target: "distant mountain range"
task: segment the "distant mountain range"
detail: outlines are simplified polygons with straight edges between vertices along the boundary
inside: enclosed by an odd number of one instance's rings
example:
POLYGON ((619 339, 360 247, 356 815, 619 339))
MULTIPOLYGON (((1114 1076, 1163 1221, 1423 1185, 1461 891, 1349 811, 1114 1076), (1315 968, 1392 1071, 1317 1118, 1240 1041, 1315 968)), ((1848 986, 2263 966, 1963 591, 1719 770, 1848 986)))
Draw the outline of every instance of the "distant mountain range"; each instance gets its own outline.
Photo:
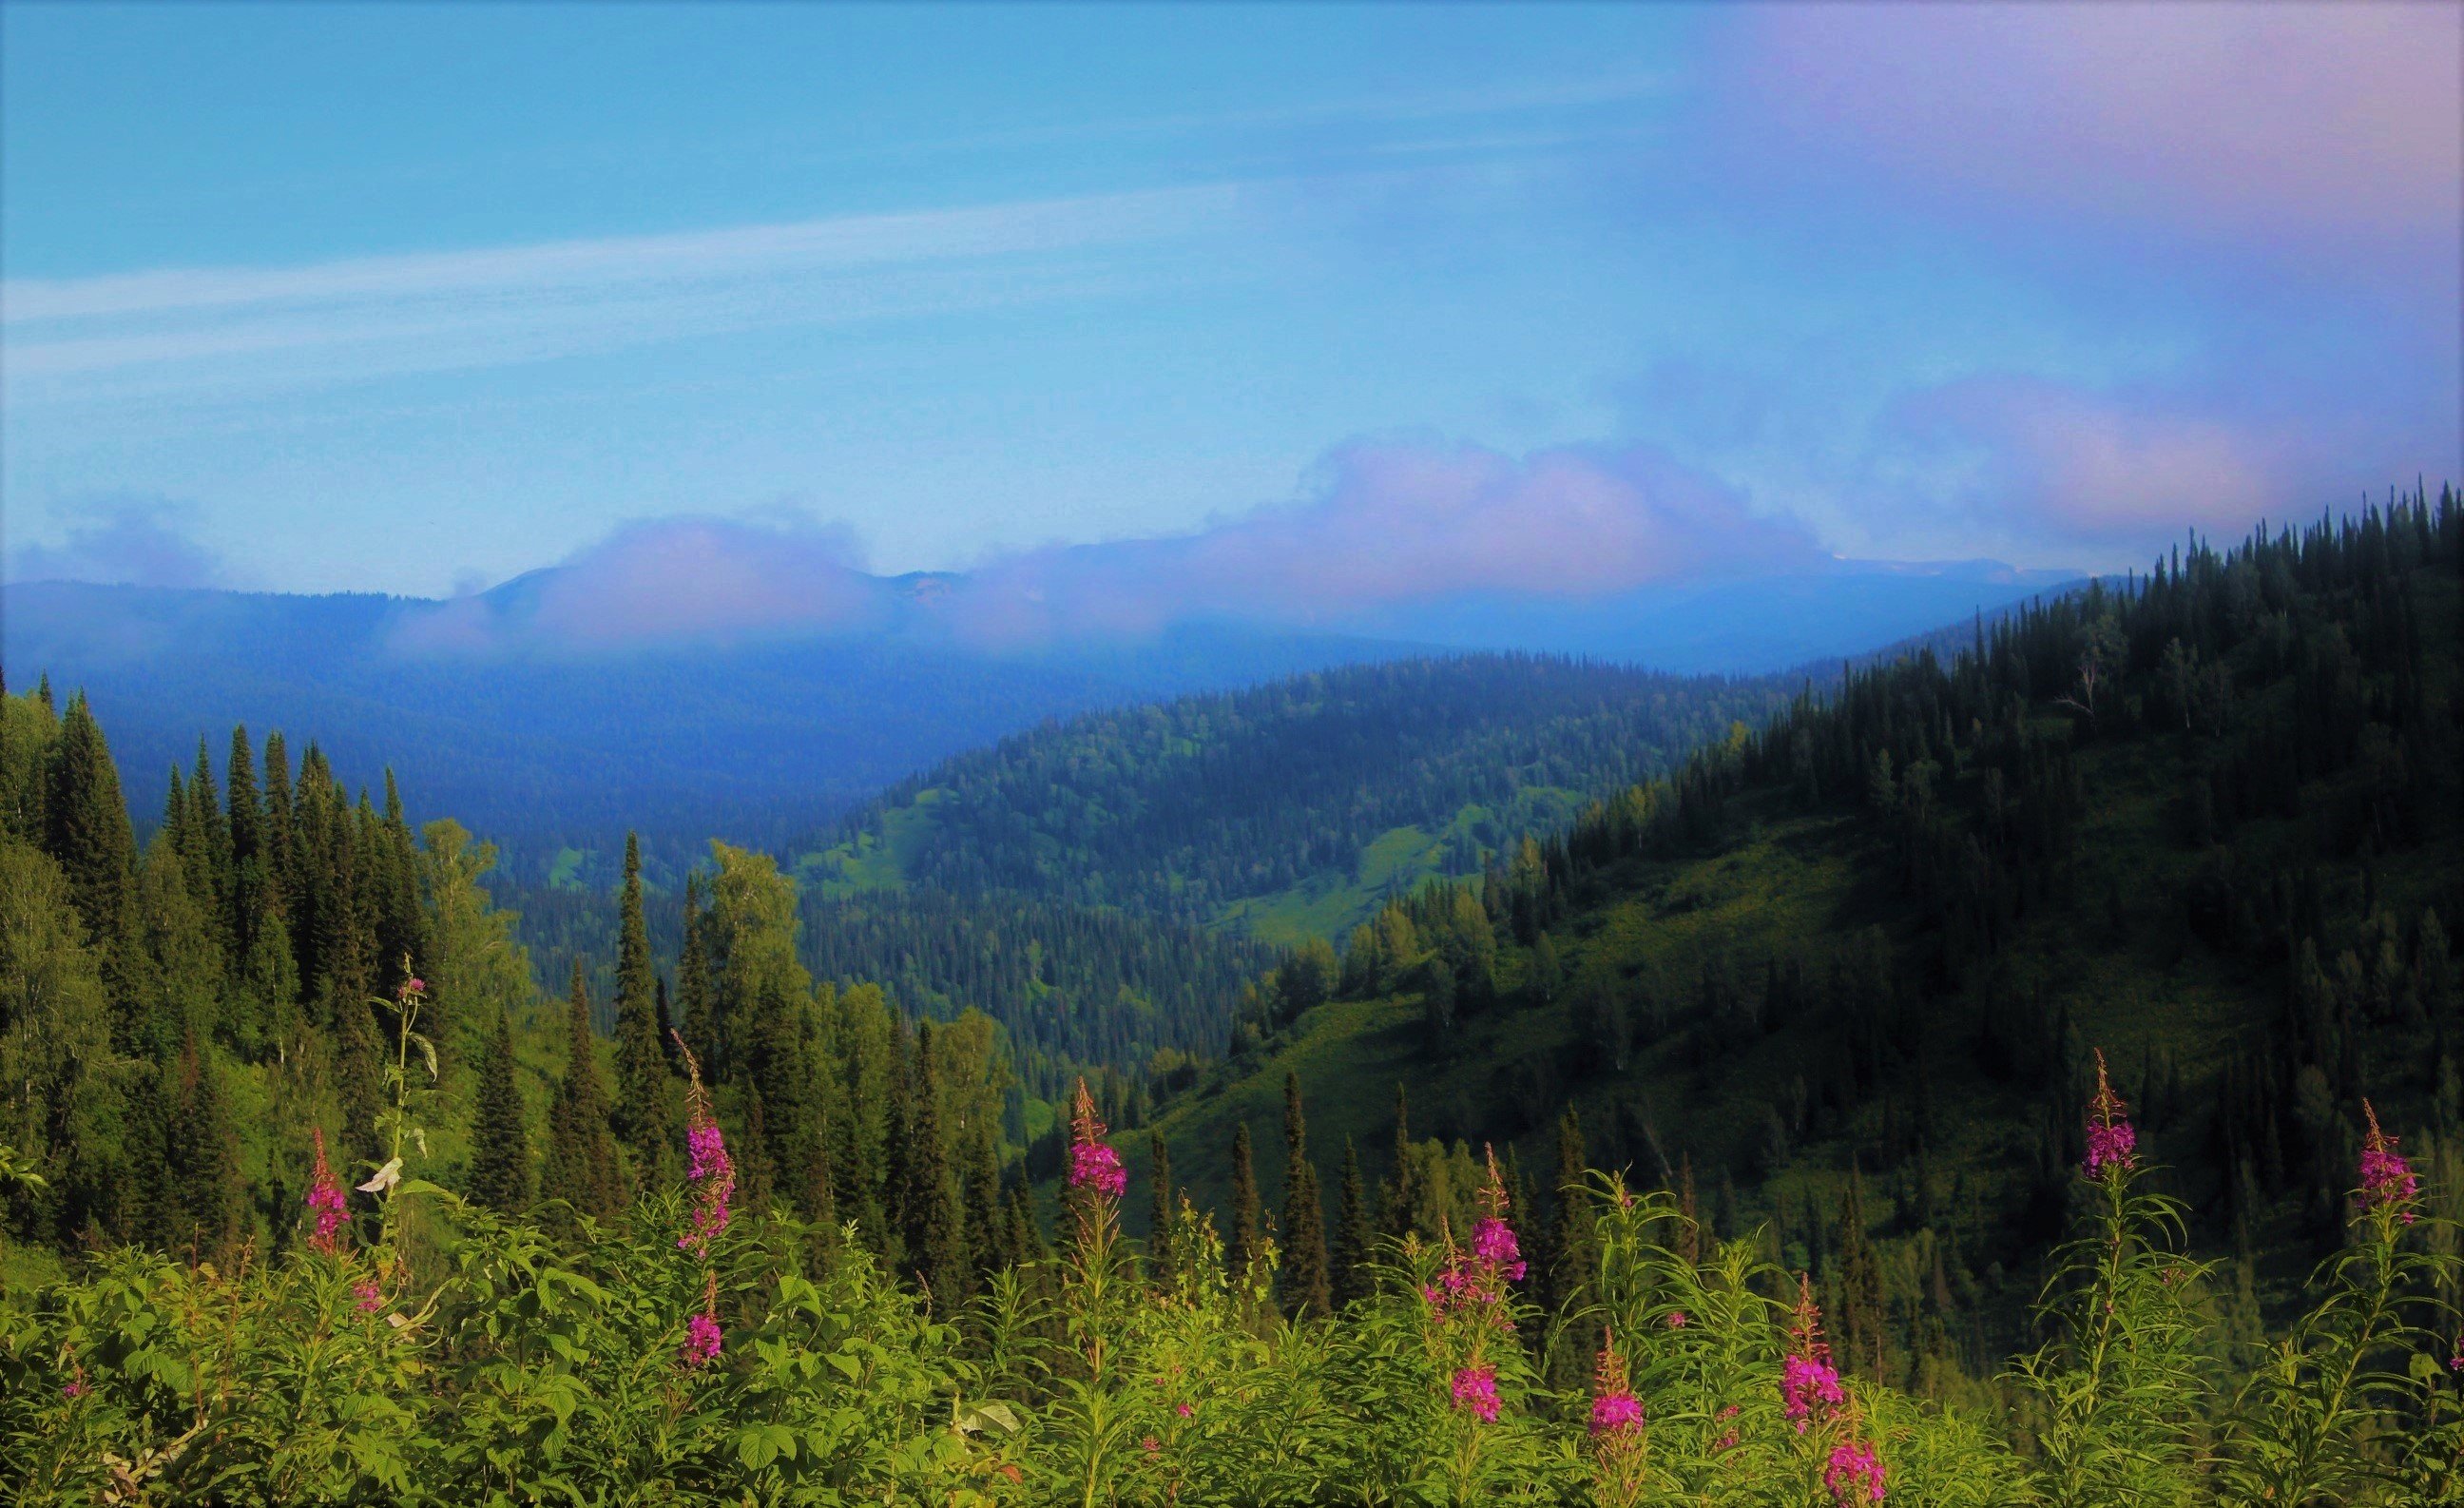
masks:
POLYGON ((1979 562, 1911 566, 1843 562, 1812 573, 1673 584, 1581 602, 1535 597, 1470 597, 1324 618, 1342 632, 1223 621, 1005 643, 960 574, 828 571, 787 598, 680 602, 701 588, 536 570, 482 594, 440 601, 357 594, 312 596, 37 582, 9 585, 0 620, 0 664, 20 687, 46 674, 62 692, 83 687, 115 742, 141 821, 161 803, 170 764, 192 762, 202 733, 220 765, 233 723, 285 730, 296 751, 316 740, 347 781, 376 783, 387 759, 428 809, 451 810, 501 844, 534 880, 569 846, 603 849, 624 825, 641 827, 656 862, 682 860, 707 834, 781 848, 936 761, 1062 716, 1190 693, 1247 686, 1297 672, 1475 647, 1545 651, 1689 673, 1761 673, 1854 654, 2035 594, 2069 578, 1979 562))

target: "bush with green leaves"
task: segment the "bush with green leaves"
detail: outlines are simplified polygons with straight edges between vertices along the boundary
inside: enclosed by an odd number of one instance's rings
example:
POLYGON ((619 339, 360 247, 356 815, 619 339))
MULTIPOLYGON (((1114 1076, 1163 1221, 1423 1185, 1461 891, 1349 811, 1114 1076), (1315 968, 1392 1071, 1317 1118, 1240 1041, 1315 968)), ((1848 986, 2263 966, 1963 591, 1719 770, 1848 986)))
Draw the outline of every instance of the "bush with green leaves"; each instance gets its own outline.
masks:
MULTIPOLYGON (((1772 1267, 1758 1237, 1709 1243, 1671 1194, 1591 1174, 1595 1262, 1583 1296, 1551 1314, 1533 1306, 1507 1187, 1492 1162, 1471 1226, 1387 1243, 1374 1293, 1331 1316, 1293 1319, 1276 1307, 1272 1240, 1229 1272, 1210 1216, 1181 1202, 1167 1237, 1174 1260, 1150 1263, 1118 1223, 1127 1178, 1083 1089, 1074 1103, 1057 1256, 994 1274, 972 1302, 942 1310, 886 1273, 854 1232, 734 1208, 735 1165, 695 1077, 683 1186, 644 1194, 618 1221, 555 1220, 556 1234, 484 1211, 386 1162, 364 1184, 375 1216, 354 1220, 331 1170, 313 1169, 299 1238, 274 1261, 245 1252, 226 1270, 125 1249, 93 1256, 63 1281, 0 1294, 0 1464, 10 1500, 31 1503, 627 1502, 1168 1504, 1517 1502, 1828 1508, 2217 1503, 2413 1505, 2464 1502, 2464 1357, 2455 1352, 2454 1259, 2396 1144, 2370 1121, 2345 1248, 2319 1272, 2312 1309, 2231 1376, 2204 1321, 2206 1267, 2181 1253, 2179 1208, 2150 1190, 2124 1107, 2102 1079, 2089 1114, 2085 1228, 2049 1262, 2043 1346, 2013 1365, 1993 1412, 1949 1408, 1842 1372, 1808 1277, 1772 1267)), ((392 1147, 418 1147, 417 1058, 398 1051, 392 1147)))

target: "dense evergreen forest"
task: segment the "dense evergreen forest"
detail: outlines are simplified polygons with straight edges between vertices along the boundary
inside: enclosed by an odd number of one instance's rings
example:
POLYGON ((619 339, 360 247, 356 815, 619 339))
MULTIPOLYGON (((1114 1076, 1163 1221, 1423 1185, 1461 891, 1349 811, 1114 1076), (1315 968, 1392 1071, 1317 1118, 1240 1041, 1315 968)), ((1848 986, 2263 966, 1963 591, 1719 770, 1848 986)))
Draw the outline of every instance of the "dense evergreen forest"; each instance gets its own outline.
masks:
MULTIPOLYGON (((946 763, 889 792, 797 865, 804 965, 821 979, 878 982, 909 1009, 946 1018, 971 1007, 992 1015, 1007 1031, 1018 1074, 1033 1098, 1054 1102, 1081 1067, 1094 1074, 1116 1122, 1137 1126, 1155 1088, 1179 1081, 1193 1056, 1221 1054, 1243 989, 1296 941, 1331 936, 1430 875, 1470 873, 1523 833, 1561 827, 1587 801, 1672 769, 1693 745, 1777 711, 1820 670, 1784 678, 1678 677, 1539 656, 1463 655, 1350 667, 1058 722, 946 763)), ((604 974, 614 955, 614 907, 588 889, 497 885, 548 980, 561 979, 577 957, 604 974)), ((664 950, 678 946, 685 898, 674 884, 646 901, 652 937, 664 950)))
POLYGON ((534 1500, 1343 1501, 2453 1503, 2464 1499, 2456 1217, 2464 1188, 2464 1006, 2444 918, 2464 901, 2456 650, 2464 513, 2446 493, 2168 559, 2147 576, 2066 596, 1793 700, 1484 868, 1386 900, 1335 947, 1306 941, 1243 988, 1227 1054, 1158 1053, 1153 1076, 1099 1075, 1062 1107, 1029 1089, 1011 1031, 971 1009, 938 1019, 810 970, 799 888, 769 856, 719 843, 680 898, 672 947, 654 942, 637 852, 625 861, 605 999, 578 966, 553 1004, 484 881, 494 855, 451 820, 412 829, 399 792, 347 791, 320 751, 246 734, 173 774, 162 821, 141 852, 101 725, 48 684, 0 701, 0 1465, 27 1501, 534 1500))
POLYGON ((2417 1152, 2451 1214, 2464 1179, 2464 1010, 2448 920, 2464 907, 2464 828, 2458 825, 2458 581, 2464 517, 2447 493, 2216 549, 2197 543, 2143 576, 2057 598, 1974 631, 1960 651, 1878 664, 1693 757, 1673 779, 1636 786, 1472 880, 1439 882, 1381 909, 1343 948, 1295 956, 1253 996, 1231 1057, 1164 1113, 1157 1130, 1206 1203, 1240 1203, 1225 1149, 1270 1123, 1292 1074, 1377 1186, 1362 1207, 1390 1232, 1462 1228, 1476 1181, 1466 1146, 1493 1140, 1544 1209, 1569 1172, 1595 1162, 1671 1187, 1717 1236, 1764 1231, 1771 1257, 1815 1274, 1859 1373, 1941 1396, 1973 1396, 2024 1330, 2039 1255, 2071 1215, 2081 1128, 2047 1106, 2080 1102, 2101 1045, 2189 1212, 2188 1236, 2228 1261, 2219 1324, 2251 1335, 2318 1254, 2337 1245, 2366 1098, 2417 1152))
MULTIPOLYGON (((951 760, 892 788, 798 867, 826 895, 921 887, 961 896, 1019 893, 1203 923, 1311 899, 1310 889, 1407 887, 1427 873, 1475 873, 1485 854, 1594 798, 1672 770, 1692 748, 1780 709, 1800 679, 1679 676, 1543 656, 1482 654, 1345 667, 1227 693, 1085 716, 951 760)), ((1281 931, 1287 942, 1317 929, 1305 924, 1281 931)))

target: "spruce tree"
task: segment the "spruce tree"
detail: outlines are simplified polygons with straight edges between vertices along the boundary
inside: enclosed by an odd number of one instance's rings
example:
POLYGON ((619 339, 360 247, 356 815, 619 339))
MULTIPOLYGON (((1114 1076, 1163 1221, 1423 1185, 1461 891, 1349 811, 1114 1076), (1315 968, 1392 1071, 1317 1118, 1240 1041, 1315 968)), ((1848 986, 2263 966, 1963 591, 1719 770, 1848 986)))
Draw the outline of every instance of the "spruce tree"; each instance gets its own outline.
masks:
POLYGON ((970 1125, 964 1183, 965 1246, 974 1263, 971 1292, 980 1292, 995 1275, 1018 1258, 1009 1249, 1007 1227, 1001 1206, 1002 1191, 996 1130, 989 1117, 978 1116, 970 1125))
POLYGON ((1151 1197, 1150 1231, 1147 1249, 1151 1277, 1157 1288, 1168 1292, 1177 1285, 1177 1270, 1174 1247, 1175 1226, 1171 1190, 1172 1174, 1168 1147, 1160 1127, 1151 1128, 1151 1197))
POLYGON ((377 1123, 385 1109, 385 1044, 361 975, 355 972, 336 982, 329 994, 328 1015, 334 1024, 333 1048, 337 1095, 342 1114, 342 1144, 348 1156, 374 1164, 383 1148, 377 1123))
POLYGON ((900 1199, 906 1266, 942 1312, 951 1313, 965 1295, 968 1272, 963 1218, 949 1171, 931 1022, 918 1024, 905 1126, 904 1185, 900 1199))
POLYGON ((715 1031, 712 1004, 712 986, 705 914, 701 903, 698 876, 688 872, 683 909, 683 937, 676 976, 676 1007, 681 1031, 704 1065, 705 1074, 717 1074, 715 1031))
POLYGON ((1373 1243, 1375 1234, 1360 1161, 1354 1142, 1346 1138, 1337 1229, 1332 1257, 1331 1295, 1337 1309, 1373 1296, 1375 1292, 1373 1243))
POLYGON ((118 1034, 124 1049, 135 1045, 141 1030, 135 1015, 139 998, 135 947, 135 841, 115 764, 82 692, 71 699, 52 747, 44 789, 45 849, 66 876, 69 898, 102 965, 105 987, 121 1009, 118 1034))
POLYGON ((644 916, 638 837, 628 831, 620 904, 619 950, 616 976, 617 1132, 630 1153, 635 1181, 642 1186, 671 1180, 676 1161, 674 1122, 671 1104, 671 1085, 661 1014, 660 987, 653 968, 644 916))
POLYGON ((1838 1332, 1842 1361, 1877 1380, 1883 1378, 1886 1318, 1880 1258, 1866 1231, 1861 1174, 1852 1161, 1851 1177, 1842 1201, 1838 1225, 1839 1273, 1838 1332))
POLYGON ((1384 1214, 1384 1235, 1399 1241, 1414 1231, 1419 1191, 1415 1186, 1407 1092, 1399 1079, 1396 1086, 1392 1182, 1387 1186, 1384 1214))
POLYGON ((599 1219, 610 1218, 620 1210, 624 1202, 605 1090, 601 1077, 582 965, 578 958, 573 965, 566 1015, 567 1067, 550 1112, 548 1153, 542 1193, 568 1202, 578 1213, 599 1219))
POLYGON ((474 1202, 504 1215, 520 1215, 530 1208, 532 1173, 526 1119, 518 1086, 509 1017, 501 1006, 497 1012, 489 1050, 481 1061, 472 1139, 473 1147, 470 1177, 470 1194, 474 1202))
POLYGON ((226 821, 231 839, 231 888, 228 898, 231 957, 236 962, 247 960, 253 950, 258 914, 260 878, 264 870, 261 853, 264 819, 255 779, 253 760, 245 725, 234 728, 226 774, 226 821))
POLYGON ((1284 1252, 1279 1276, 1280 1297, 1287 1312, 1298 1319, 1330 1313, 1331 1298, 1321 1194, 1316 1170, 1307 1155, 1305 1115, 1296 1072, 1287 1070, 1285 1088, 1285 1131, 1287 1158, 1282 1224, 1284 1252))
POLYGON ((239 1143, 221 1091, 219 1071, 192 1030, 169 1071, 165 1155, 177 1228, 170 1232, 169 1250, 203 1261, 223 1262, 237 1249, 247 1194, 239 1162, 239 1143))
POLYGON ((1231 1150, 1232 1225, 1225 1251, 1226 1267, 1234 1283, 1245 1291, 1252 1265, 1263 1257, 1264 1219, 1262 1202, 1254 1172, 1251 1137, 1245 1120, 1237 1125, 1231 1150))
POLYGON ((1558 1120, 1553 1174, 1554 1212, 1548 1230, 1542 1272, 1546 1303, 1556 1310, 1579 1302, 1589 1286, 1595 1262, 1593 1213, 1587 1182, 1587 1151, 1576 1112, 1570 1105, 1558 1120))

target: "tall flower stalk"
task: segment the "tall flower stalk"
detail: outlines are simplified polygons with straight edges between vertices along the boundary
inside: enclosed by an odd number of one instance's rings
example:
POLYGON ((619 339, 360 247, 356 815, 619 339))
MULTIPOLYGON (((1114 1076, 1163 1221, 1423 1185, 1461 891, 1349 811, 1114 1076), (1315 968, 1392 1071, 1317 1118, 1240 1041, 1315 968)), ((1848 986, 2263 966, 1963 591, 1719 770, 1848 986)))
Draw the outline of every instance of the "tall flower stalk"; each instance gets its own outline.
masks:
POLYGON ((717 1276, 711 1253, 714 1245, 732 1224, 732 1199, 736 1186, 736 1171, 695 1057, 678 1031, 670 1030, 688 1073, 687 1113, 690 1163, 686 1179, 693 1191, 689 1225, 673 1244, 693 1256, 703 1267, 703 1305, 687 1320, 687 1336, 678 1350, 678 1364, 689 1370, 701 1368, 719 1357, 724 1337, 717 1314, 717 1276))
POLYGON ((2188 1493, 2194 1471, 2194 1430, 2207 1388, 2201 1357, 2209 1323, 2195 1295, 2209 1269, 2178 1254, 2185 1229, 2179 1202, 2145 1190, 2137 1136, 2099 1050, 2096 1091, 2086 1109, 2088 1155, 2079 1171, 2090 1191, 2089 1230, 2058 1250, 2037 1310, 2054 1339, 2014 1366, 2013 1377, 2033 1398, 2039 1415, 2040 1494, 2053 1504, 2173 1504, 2188 1493))
POLYGON ((2454 1465, 2459 1431, 2420 1426, 2435 1420, 2445 1386, 2440 1378, 2444 1333, 2455 1310, 2438 1296, 2453 1290, 2459 1265, 2449 1242, 2433 1246, 2421 1227, 2445 1225, 2423 1217, 2419 1180, 2365 1098, 2366 1131, 2356 1170, 2348 1246, 2322 1265, 2311 1283, 2326 1295, 2265 1357, 2236 1399, 2227 1446, 2226 1479, 2237 1495, 2252 1500, 2291 1503, 2361 1501, 2390 1491, 2402 1501, 2453 1500, 2435 1494, 2464 1485, 2454 1465))

